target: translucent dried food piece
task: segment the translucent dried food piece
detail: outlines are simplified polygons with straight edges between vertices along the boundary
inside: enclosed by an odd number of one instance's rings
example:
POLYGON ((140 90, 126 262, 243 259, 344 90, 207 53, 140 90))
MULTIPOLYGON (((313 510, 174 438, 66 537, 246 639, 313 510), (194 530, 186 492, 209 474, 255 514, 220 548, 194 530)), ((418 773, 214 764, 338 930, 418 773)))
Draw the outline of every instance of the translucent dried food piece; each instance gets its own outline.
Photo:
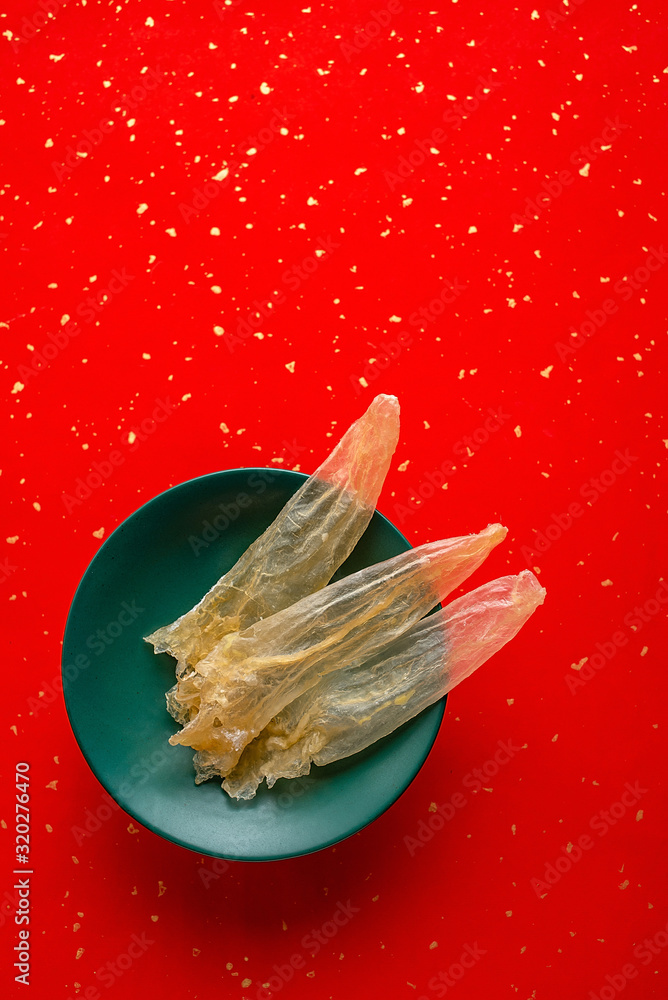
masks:
POLYGON ((323 765, 359 752, 399 727, 458 685, 516 634, 546 595, 533 573, 525 571, 518 576, 507 576, 493 581, 452 602, 448 607, 420 621, 380 654, 358 666, 331 672, 296 700, 287 705, 245 749, 236 767, 224 781, 222 786, 232 797, 250 799, 265 777, 270 788, 280 777, 296 777, 308 773, 312 763, 323 765))
POLYGON ((499 524, 488 526, 482 533, 430 543, 359 571, 237 634, 227 635, 198 665, 197 674, 180 682, 185 689, 190 684, 199 689, 200 707, 197 715, 170 742, 194 747, 198 783, 214 775, 225 776, 236 764, 245 746, 260 732, 280 710, 331 671, 359 664, 391 643, 462 582, 484 561, 490 550, 504 538, 508 530, 499 524))
MULTIPOLYGON (((157 652, 167 652, 178 659, 177 676, 203 658, 226 634, 246 628, 257 620, 271 615, 324 586, 351 552, 369 523, 398 440, 399 428, 399 405, 396 397, 382 394, 375 397, 366 411, 349 429, 329 456, 288 502, 274 521, 194 608, 169 625, 160 628, 147 637, 157 652)), ((178 697, 175 693, 172 707, 178 711, 178 697)))

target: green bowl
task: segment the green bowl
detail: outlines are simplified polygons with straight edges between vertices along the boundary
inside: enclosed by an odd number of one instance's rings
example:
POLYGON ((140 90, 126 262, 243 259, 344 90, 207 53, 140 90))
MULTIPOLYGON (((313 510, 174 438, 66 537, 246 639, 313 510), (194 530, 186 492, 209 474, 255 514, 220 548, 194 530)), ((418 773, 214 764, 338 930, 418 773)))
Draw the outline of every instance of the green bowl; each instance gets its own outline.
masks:
MULTIPOLYGON (((313 766, 308 777, 279 780, 271 790, 264 784, 249 802, 231 800, 215 780, 195 786, 191 748, 168 745, 168 738, 178 727, 165 708, 165 692, 173 685, 175 661, 166 654, 155 655, 143 637, 189 610, 265 529, 307 477, 299 472, 263 469, 236 469, 211 474, 181 484, 152 499, 121 524, 98 550, 79 584, 69 614, 63 644, 63 687, 68 714, 77 741, 91 769, 112 798, 137 821, 168 840, 202 854, 242 861, 276 860, 308 854, 334 844, 354 834, 377 818, 402 794, 422 766, 437 735, 444 711, 445 698, 363 752, 324 767, 313 766)), ((363 537, 334 579, 405 551, 411 545, 385 517, 376 511, 363 537)))

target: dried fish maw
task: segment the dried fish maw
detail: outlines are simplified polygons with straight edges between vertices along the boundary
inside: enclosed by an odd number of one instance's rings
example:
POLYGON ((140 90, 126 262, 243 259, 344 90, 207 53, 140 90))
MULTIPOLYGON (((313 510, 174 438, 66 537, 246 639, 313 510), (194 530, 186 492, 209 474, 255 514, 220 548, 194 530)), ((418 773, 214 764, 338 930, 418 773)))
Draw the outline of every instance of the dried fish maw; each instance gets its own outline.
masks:
POLYGON ((228 635, 197 665, 201 679, 199 713, 169 743, 192 746, 200 752, 195 759, 198 781, 225 775, 235 766, 244 748, 280 710, 331 671, 356 665, 383 649, 459 585, 484 561, 490 550, 504 538, 508 530, 499 524, 489 526, 482 533, 429 543, 362 570, 298 602, 242 632, 228 635))
POLYGON ((546 593, 533 574, 526 570, 518 576, 507 576, 493 581, 464 596, 412 627, 384 652, 351 669, 347 668, 330 673, 296 700, 286 706, 245 749, 234 771, 223 781, 223 787, 232 797, 250 799, 265 777, 270 788, 280 777, 295 777, 308 773, 312 763, 322 765, 353 755, 395 730, 455 687, 511 639, 543 601, 546 593))
MULTIPOLYGON (((177 677, 196 665, 226 634, 246 628, 257 620, 271 615, 324 586, 352 551, 370 521, 398 440, 399 428, 399 405, 396 397, 382 394, 375 397, 366 411, 348 430, 331 454, 288 502, 274 521, 195 607, 171 624, 160 628, 147 637, 157 652, 167 652, 178 659, 177 677)), ((171 709, 181 711, 179 693, 172 691, 171 709)))

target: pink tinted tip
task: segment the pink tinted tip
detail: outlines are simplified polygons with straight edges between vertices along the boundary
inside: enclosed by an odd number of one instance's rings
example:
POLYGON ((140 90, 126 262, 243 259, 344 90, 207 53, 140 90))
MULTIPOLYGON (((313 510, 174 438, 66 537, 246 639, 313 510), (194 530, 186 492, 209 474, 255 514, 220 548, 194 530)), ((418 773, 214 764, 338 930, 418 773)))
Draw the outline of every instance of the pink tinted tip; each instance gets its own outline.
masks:
POLYGON ((441 540, 421 547, 433 566, 430 575, 434 585, 437 600, 442 602, 482 564, 492 550, 505 539, 509 529, 498 523, 487 526, 481 533, 441 540))
POLYGON ((441 612, 448 645, 448 691, 468 676, 513 638, 545 598, 546 592, 532 572, 526 570, 515 576, 506 576, 492 581, 457 599, 441 612))
POLYGON ((353 423, 334 450, 314 474, 318 477, 354 494, 360 503, 371 508, 375 507, 398 441, 400 408, 397 398, 391 395, 381 394, 374 398, 365 413, 353 423))

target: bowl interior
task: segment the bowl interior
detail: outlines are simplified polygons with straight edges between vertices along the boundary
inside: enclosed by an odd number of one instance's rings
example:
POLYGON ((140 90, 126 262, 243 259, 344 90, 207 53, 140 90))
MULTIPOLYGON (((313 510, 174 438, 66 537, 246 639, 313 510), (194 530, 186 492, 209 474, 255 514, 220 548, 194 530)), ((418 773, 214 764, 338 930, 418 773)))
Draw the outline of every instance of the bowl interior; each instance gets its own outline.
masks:
MULTIPOLYGON (((175 661, 166 654, 156 655, 143 637, 191 608, 266 527, 307 477, 285 470, 237 469, 207 475, 172 488, 147 503, 120 525, 100 548, 82 578, 69 613, 63 647, 63 686, 67 709, 75 736, 90 767, 110 795, 137 821, 167 839, 199 853, 236 860, 274 860, 313 852, 342 840, 371 822, 394 802, 418 772, 435 739, 443 715, 445 698, 366 751, 325 767, 313 767, 309 776, 278 782, 271 791, 262 785, 253 801, 232 801, 215 780, 195 786, 191 748, 170 746, 167 739, 178 727, 165 708, 165 692, 173 685, 175 661)), ((398 554, 411 546, 386 518, 376 511, 364 535, 335 578, 398 554)))

